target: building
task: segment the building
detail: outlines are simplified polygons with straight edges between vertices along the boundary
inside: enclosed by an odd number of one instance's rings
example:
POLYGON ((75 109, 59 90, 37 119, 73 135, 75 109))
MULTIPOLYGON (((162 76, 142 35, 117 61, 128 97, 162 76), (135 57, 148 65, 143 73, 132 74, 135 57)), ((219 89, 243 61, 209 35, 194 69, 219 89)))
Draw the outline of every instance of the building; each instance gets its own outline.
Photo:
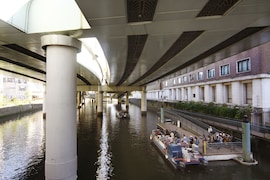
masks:
MULTIPOLYGON (((151 83, 147 85, 147 99, 152 100, 179 101, 190 101, 208 103, 212 102, 216 104, 226 104, 229 106, 236 106, 243 107, 252 106, 252 113, 251 122, 269 125, 270 119, 270 95, 267 93, 270 86, 270 65, 269 61, 270 53, 270 42, 264 42, 266 43, 259 44, 240 53, 233 54, 232 49, 238 45, 237 42, 233 47, 232 45, 229 52, 228 48, 218 52, 209 57, 203 59, 199 62, 191 65, 174 74, 160 80, 151 83), (228 55, 227 52, 232 53, 228 55)), ((258 38, 255 35, 253 38, 258 38)))

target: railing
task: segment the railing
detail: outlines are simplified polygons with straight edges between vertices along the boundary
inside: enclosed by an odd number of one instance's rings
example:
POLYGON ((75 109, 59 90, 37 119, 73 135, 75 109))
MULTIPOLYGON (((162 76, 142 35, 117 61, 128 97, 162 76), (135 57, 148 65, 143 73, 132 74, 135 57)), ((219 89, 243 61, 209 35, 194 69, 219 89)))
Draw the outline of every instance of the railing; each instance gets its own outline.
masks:
POLYGON ((206 128, 202 128, 203 125, 205 125, 205 123, 199 121, 195 123, 195 122, 190 121, 190 119, 187 119, 184 114, 181 114, 181 116, 178 114, 171 111, 166 111, 166 118, 170 118, 173 122, 173 123, 177 125, 178 120, 180 125, 182 128, 189 129, 187 130, 194 132, 192 133, 199 135, 197 136, 207 135, 208 133, 207 129, 206 128), (202 124, 197 124, 200 123, 202 124))
POLYGON ((211 155, 216 154, 214 155, 223 154, 234 154, 242 153, 242 142, 232 142, 214 143, 209 143, 205 142, 203 146, 203 153, 206 155, 211 155), (205 147, 206 145, 206 149, 205 147))

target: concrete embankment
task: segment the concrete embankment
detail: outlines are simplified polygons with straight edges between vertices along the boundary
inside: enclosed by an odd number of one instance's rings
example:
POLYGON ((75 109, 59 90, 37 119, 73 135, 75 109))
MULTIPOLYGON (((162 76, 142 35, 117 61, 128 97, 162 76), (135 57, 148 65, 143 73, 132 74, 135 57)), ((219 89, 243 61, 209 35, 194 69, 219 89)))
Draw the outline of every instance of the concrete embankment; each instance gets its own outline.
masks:
POLYGON ((42 109, 42 104, 27 104, 23 105, 13 106, 0 108, 0 118, 6 116, 17 114, 24 112, 35 110, 42 109))

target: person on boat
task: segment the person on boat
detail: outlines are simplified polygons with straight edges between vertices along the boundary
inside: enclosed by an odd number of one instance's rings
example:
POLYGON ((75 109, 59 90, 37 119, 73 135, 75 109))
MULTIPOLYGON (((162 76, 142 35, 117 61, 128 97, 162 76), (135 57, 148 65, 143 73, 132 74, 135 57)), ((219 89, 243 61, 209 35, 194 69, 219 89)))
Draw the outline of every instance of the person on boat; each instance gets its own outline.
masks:
POLYGON ((200 142, 198 138, 195 136, 195 144, 198 145, 199 145, 200 142))
POLYGON ((192 144, 194 143, 194 140, 192 136, 190 136, 189 141, 189 147, 192 148, 192 144))
POLYGON ((176 144, 181 144, 181 142, 180 137, 177 137, 176 142, 175 140, 176 144))
POLYGON ((183 137, 182 142, 186 144, 188 143, 188 139, 185 135, 184 133, 183 137))
POLYGON ((207 141, 207 139, 204 133, 203 135, 203 141, 207 141))
POLYGON ((211 134, 213 131, 212 126, 208 126, 210 127, 207 129, 209 134, 211 134))

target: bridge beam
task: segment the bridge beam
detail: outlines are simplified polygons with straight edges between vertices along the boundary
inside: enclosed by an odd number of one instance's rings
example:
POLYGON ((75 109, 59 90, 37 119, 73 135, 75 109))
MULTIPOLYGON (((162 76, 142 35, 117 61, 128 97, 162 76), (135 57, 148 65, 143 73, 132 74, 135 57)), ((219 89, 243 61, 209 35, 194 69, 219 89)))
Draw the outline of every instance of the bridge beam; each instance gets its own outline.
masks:
POLYGON ((77 91, 95 91, 112 92, 117 92, 134 91, 142 91, 142 87, 140 86, 106 86, 90 85, 79 85, 81 86, 77 86, 77 91))

